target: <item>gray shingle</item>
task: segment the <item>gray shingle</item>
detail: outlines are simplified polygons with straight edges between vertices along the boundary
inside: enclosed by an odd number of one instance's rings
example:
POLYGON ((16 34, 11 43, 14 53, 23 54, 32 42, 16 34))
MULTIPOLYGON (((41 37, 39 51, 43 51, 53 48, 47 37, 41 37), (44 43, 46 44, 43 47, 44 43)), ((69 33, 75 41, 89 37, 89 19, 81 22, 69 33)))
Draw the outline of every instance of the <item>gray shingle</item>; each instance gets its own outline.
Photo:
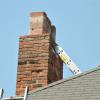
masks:
POLYGON ((100 67, 98 67, 94 69, 87 72, 83 73, 79 75, 74 76, 68 79, 55 82, 47 86, 37 90, 29 93, 28 96, 28 100, 100 100, 100 67))

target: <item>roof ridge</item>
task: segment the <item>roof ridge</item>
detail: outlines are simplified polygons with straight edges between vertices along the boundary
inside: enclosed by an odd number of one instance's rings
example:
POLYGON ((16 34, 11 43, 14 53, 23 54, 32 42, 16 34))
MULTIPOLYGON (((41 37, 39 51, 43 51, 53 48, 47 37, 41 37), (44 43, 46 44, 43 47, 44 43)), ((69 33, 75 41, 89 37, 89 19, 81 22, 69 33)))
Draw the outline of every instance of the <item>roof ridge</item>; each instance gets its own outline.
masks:
POLYGON ((52 87, 59 84, 63 83, 67 81, 69 81, 76 78, 83 76, 90 73, 94 72, 98 70, 100 70, 100 65, 95 68, 93 68, 89 70, 74 76, 68 77, 70 78, 60 80, 52 83, 46 86, 39 88, 35 90, 30 91, 28 94, 29 95, 33 93, 35 93, 41 91, 50 87, 52 87))

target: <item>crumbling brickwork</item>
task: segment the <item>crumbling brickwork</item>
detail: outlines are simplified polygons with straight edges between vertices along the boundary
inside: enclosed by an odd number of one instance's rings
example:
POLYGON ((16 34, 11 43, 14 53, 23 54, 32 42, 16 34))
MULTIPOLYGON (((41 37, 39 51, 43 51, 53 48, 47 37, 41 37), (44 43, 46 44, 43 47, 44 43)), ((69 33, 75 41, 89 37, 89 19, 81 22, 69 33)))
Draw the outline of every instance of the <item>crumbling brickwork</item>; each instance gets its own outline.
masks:
POLYGON ((48 18, 46 14, 43 12, 35 12, 30 14, 30 30, 28 35, 24 36, 20 36, 19 41, 19 48, 18 63, 17 74, 16 91, 16 95, 20 95, 23 94, 25 87, 27 86, 29 87, 29 91, 31 91, 37 88, 41 87, 58 80, 62 79, 63 73, 63 66, 62 62, 59 58, 55 53, 52 47, 55 41, 55 27, 51 25, 51 23, 48 18))

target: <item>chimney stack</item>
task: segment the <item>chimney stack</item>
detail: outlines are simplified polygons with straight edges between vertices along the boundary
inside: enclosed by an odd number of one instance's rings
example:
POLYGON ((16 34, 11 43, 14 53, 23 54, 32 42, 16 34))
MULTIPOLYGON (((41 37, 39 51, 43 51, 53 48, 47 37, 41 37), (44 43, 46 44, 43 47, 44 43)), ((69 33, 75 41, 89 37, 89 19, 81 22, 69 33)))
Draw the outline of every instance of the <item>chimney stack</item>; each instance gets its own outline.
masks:
POLYGON ((51 23, 45 12, 32 12, 30 15, 30 27, 28 35, 22 36, 20 36, 19 41, 19 46, 18 63, 17 72, 16 89, 16 95, 23 95, 24 91, 26 86, 28 86, 29 90, 30 91, 34 90, 40 87, 45 86, 49 84, 58 80, 61 80, 63 76, 63 64, 59 57, 56 55, 52 47, 53 43, 56 41, 55 38, 56 33, 56 29, 51 23))
POLYGON ((32 12, 30 15, 30 30, 29 35, 35 35, 40 34, 51 33, 51 23, 48 18, 45 12, 32 12))

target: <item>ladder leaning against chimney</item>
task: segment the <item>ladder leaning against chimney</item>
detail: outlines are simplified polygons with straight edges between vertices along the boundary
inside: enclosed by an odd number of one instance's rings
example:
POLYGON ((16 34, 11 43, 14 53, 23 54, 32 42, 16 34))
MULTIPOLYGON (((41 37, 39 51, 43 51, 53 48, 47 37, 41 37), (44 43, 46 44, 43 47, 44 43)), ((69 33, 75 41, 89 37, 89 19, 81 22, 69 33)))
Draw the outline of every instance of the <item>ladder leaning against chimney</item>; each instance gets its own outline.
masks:
POLYGON ((2 88, 0 90, 0 100, 27 100, 28 88, 28 86, 26 86, 24 94, 24 96, 22 96, 12 97, 12 96, 7 98, 3 98, 3 94, 4 92, 2 88))
POLYGON ((76 65, 70 58, 64 50, 57 44, 56 43, 53 47, 55 52, 60 58, 68 67, 71 72, 75 75, 82 73, 81 71, 76 65))

